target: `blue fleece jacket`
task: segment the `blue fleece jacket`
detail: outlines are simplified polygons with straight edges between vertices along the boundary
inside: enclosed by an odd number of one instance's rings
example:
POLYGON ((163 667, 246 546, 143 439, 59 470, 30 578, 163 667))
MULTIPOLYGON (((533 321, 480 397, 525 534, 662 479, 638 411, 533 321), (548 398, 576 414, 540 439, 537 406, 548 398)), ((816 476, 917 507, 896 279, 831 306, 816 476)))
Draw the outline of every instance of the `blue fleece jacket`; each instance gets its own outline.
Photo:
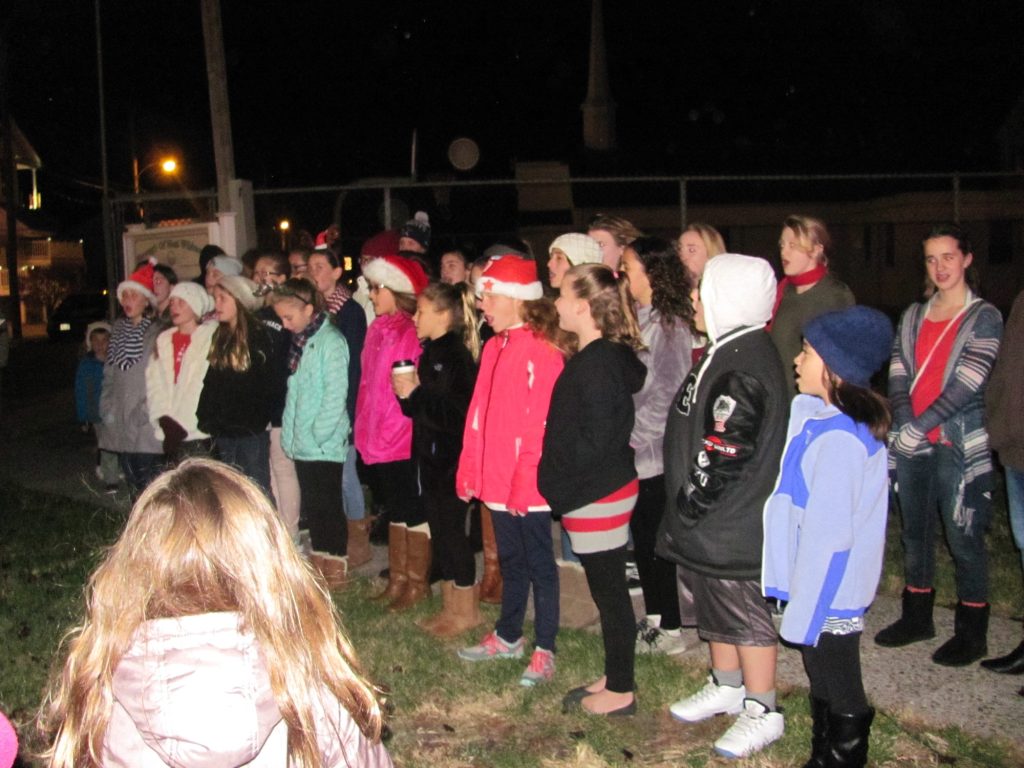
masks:
POLYGON ((792 402, 786 445, 776 486, 764 508, 763 594, 788 602, 780 630, 781 638, 800 645, 816 645, 827 618, 861 617, 874 599, 882 568, 888 503, 887 458, 884 444, 872 436, 869 429, 815 396, 799 395, 792 402))

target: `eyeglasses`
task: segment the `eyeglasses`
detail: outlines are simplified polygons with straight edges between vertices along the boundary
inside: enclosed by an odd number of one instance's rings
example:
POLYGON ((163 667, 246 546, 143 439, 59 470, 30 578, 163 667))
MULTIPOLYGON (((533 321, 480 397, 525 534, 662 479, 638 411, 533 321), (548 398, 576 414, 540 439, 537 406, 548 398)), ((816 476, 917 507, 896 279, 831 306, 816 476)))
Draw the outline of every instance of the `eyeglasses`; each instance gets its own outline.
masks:
POLYGON ((261 270, 256 272, 255 271, 255 276, 262 279, 265 278, 281 276, 282 273, 277 271, 267 270, 261 270))
POLYGON ((368 283, 369 292, 378 292, 381 290, 386 288, 386 286, 382 284, 376 283, 368 283))

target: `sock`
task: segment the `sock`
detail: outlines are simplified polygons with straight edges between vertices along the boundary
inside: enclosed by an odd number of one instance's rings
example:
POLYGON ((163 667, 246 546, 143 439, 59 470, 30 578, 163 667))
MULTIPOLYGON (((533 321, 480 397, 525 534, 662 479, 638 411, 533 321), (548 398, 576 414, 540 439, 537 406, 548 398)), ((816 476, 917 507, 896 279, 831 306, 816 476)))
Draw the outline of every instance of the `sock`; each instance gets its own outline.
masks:
POLYGON ((675 629, 661 629, 660 631, 664 634, 671 637, 677 637, 681 636, 682 632, 681 628, 677 628, 675 629))
POLYGON ((735 688, 740 688, 743 684, 742 672, 740 669, 727 671, 712 669, 712 676, 716 684, 720 686, 727 686, 735 688))
POLYGON ((770 712, 777 710, 776 709, 776 693, 775 688, 769 691, 761 693, 752 693, 748 692, 746 698, 754 700, 761 704, 770 712))
POLYGON ((425 533, 430 538, 430 529, 428 523, 423 523, 418 525, 412 526, 407 526, 408 531, 411 532, 425 533))
POLYGON ((661 614, 647 614, 646 618, 648 625, 655 628, 660 627, 661 618, 661 614))

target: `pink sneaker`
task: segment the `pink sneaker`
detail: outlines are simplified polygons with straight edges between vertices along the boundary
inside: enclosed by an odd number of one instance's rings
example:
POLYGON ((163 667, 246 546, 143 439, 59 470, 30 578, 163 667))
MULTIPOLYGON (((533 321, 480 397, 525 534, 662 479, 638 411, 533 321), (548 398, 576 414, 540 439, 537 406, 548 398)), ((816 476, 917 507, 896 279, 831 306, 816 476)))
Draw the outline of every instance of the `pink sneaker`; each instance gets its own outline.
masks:
POLYGON ((533 653, 529 664, 520 679, 520 685, 528 687, 553 679, 555 671, 555 658, 553 652, 540 648, 536 648, 533 653))
POLYGON ((480 644, 458 650, 458 657, 468 661, 476 661, 507 658, 521 658, 524 651, 524 639, 522 638, 511 644, 502 639, 496 632, 492 631, 484 637, 480 644))

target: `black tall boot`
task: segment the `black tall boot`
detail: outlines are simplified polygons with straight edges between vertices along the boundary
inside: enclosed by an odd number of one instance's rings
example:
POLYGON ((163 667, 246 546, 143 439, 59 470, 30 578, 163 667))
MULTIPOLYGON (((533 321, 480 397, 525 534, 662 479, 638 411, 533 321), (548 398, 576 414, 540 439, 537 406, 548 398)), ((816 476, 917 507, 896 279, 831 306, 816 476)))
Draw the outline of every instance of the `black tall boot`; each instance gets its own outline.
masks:
POLYGON ((1005 656, 983 660, 980 664, 985 669, 1002 674, 1010 674, 1017 675, 1024 674, 1024 642, 1021 642, 1015 649, 1005 656))
POLYGON ((936 635, 932 615, 935 597, 934 589, 927 592, 913 592, 906 588, 902 592, 902 617, 875 635, 876 644, 886 647, 901 647, 916 642, 932 638, 936 635))
POLYGON ((826 768, 829 749, 829 705, 827 700, 816 698, 812 694, 809 698, 812 721, 812 746, 810 759, 804 764, 803 768, 826 768))
POLYGON ((946 666, 966 666, 987 655, 987 632, 990 606, 968 606, 962 603, 958 603, 955 610, 954 636, 936 650, 932 657, 935 663, 946 666))
POLYGON ((875 713, 874 709, 869 708, 866 712, 855 714, 842 714, 832 713, 828 714, 829 747, 826 761, 824 765, 828 768, 863 768, 867 762, 870 729, 875 713))

